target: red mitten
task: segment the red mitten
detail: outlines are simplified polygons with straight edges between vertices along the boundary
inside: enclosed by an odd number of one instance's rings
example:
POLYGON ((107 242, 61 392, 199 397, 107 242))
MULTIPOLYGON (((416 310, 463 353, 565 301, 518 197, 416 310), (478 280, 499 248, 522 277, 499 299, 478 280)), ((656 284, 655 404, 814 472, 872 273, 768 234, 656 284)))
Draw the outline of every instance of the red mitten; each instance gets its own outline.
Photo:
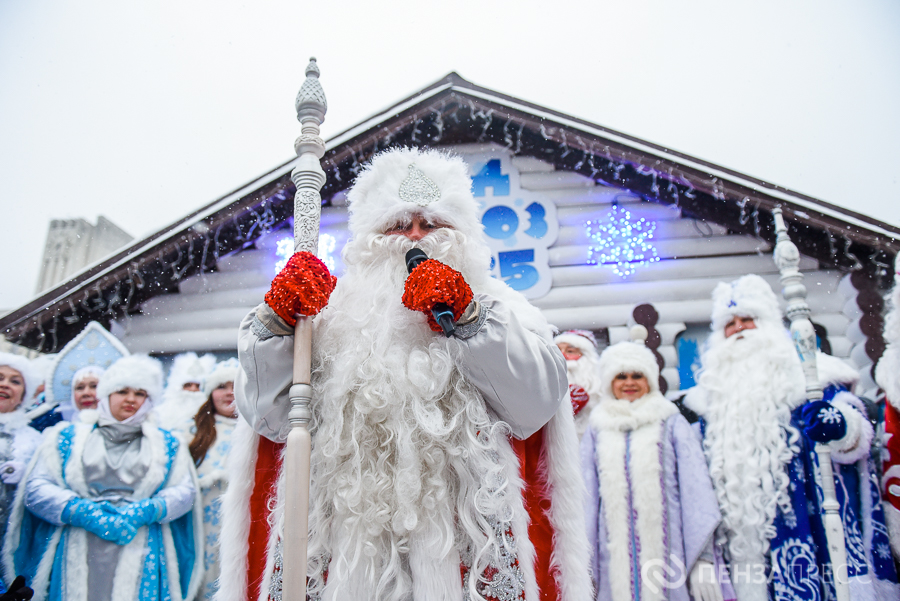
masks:
POLYGON ((571 384, 569 386, 570 396, 573 408, 574 415, 577 415, 587 404, 590 398, 588 393, 582 387, 571 384))
POLYGON ((414 268, 405 281, 405 288, 402 300, 404 306, 413 311, 419 311, 425 314, 430 328, 435 332, 442 332, 441 326, 432 317, 431 310, 435 304, 443 303, 449 306, 453 313, 454 321, 459 319, 473 298, 472 290, 460 273, 448 266, 435 260, 431 259, 424 261, 414 268))
POLYGON ((296 315, 314 316, 325 307, 337 281, 329 272, 325 264, 311 253, 303 251, 294 254, 281 271, 273 280, 269 291, 265 296, 265 301, 289 326, 296 326, 296 315))

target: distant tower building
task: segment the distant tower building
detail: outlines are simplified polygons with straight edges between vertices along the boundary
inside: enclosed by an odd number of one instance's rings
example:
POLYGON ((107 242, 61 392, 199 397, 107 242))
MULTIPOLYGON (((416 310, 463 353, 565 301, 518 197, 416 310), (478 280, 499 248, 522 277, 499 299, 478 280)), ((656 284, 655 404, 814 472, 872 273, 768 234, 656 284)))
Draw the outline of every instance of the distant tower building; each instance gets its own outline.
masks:
POLYGON ((51 220, 36 289, 36 293, 40 293, 65 280, 85 267, 101 259, 132 241, 133 237, 128 234, 103 216, 99 216, 96 226, 83 219, 51 220))

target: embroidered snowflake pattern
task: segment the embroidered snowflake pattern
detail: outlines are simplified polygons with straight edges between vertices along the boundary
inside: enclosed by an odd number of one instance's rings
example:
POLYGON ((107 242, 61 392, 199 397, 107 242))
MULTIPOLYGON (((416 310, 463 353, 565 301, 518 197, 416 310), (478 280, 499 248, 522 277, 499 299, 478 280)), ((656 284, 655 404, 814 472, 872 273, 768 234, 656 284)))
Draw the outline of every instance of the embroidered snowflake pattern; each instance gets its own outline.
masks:
POLYGON ((837 424, 842 421, 842 417, 838 409, 831 407, 823 407, 818 414, 818 419, 822 420, 823 423, 830 424, 837 424))
POLYGON ((877 544, 873 550, 878 557, 882 559, 888 559, 891 555, 891 551, 888 544, 882 542, 877 544))
POLYGON ((219 525, 219 503, 215 502, 211 504, 204 507, 203 522, 215 525, 219 525))

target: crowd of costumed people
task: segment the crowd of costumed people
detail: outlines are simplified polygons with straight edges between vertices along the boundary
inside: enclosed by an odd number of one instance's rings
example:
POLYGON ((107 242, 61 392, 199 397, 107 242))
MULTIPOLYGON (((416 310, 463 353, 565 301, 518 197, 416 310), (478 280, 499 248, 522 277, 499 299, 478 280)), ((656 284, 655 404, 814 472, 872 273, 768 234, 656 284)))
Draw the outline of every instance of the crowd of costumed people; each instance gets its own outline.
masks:
POLYGON ((238 368, 236 359, 217 361, 213 355, 182 354, 175 357, 165 386, 163 363, 146 355, 134 355, 94 321, 50 360, 32 361, 20 355, 0 353, 0 511, 3 517, 1 599, 104 600, 135 599, 212 599, 216 591, 221 496, 228 482, 225 463, 237 418, 233 389, 238 368))
POLYGON ((0 600, 62 601, 279 601, 285 593, 286 539, 297 535, 308 543, 306 598, 315 601, 829 601, 895 601, 900 598, 900 285, 891 292, 884 334, 887 347, 874 375, 886 398, 860 398, 858 369, 828 354, 816 353, 818 399, 798 355, 775 292, 763 278, 751 274, 717 285, 711 295, 710 332, 697 362, 693 388, 664 394, 660 355, 647 345, 647 328, 634 326, 629 340, 604 345, 591 330, 558 331, 522 295, 488 273, 489 258, 465 162, 444 153, 407 148, 382 152, 361 174, 348 194, 350 238, 342 252, 346 272, 336 279, 319 259, 305 251, 294 255, 238 329, 236 359, 188 353, 161 359, 132 353, 100 325, 92 322, 57 354, 36 359, 0 352, 0 600), (297 533, 286 530, 286 456, 297 315, 312 319, 309 530, 297 533), (440 303, 453 315, 450 337, 431 309, 440 303), (410 267, 406 255, 415 248, 430 258, 410 267))

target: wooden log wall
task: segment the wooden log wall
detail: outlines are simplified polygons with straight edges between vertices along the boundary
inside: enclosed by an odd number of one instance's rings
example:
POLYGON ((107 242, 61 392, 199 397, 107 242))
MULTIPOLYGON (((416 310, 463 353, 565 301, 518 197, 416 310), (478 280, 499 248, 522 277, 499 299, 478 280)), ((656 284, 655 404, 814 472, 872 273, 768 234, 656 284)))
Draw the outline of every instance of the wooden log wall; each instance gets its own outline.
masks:
MULTIPOLYGON (((659 334, 659 344, 654 350, 663 359, 662 375, 670 392, 679 390, 677 340, 688 325, 708 324, 711 311, 710 293, 718 282, 727 282, 747 273, 761 274, 778 293, 780 286, 769 243, 750 236, 731 234, 718 224, 691 219, 676 209, 652 203, 616 188, 595 185, 593 181, 576 173, 555 171, 550 164, 528 157, 517 157, 511 162, 520 172, 520 186, 556 202, 560 225, 558 239, 549 252, 553 286, 547 295, 533 301, 559 329, 583 328, 596 331, 601 339, 613 343, 628 338, 628 326, 635 324, 634 309, 648 303, 658 315, 654 328, 659 334), (661 261, 638 268, 634 274, 623 279, 609 267, 586 264, 590 242, 583 223, 606 216, 614 203, 657 224, 653 240, 661 261)), ((275 244, 289 229, 261 236, 254 246, 219 261, 217 272, 194 276, 181 282, 177 294, 158 297, 142 305, 142 314, 114 323, 113 330, 132 351, 170 353, 213 350, 235 351, 238 323, 261 300, 274 274, 275 244)), ((846 311, 850 295, 856 302, 857 288, 838 288, 843 276, 837 271, 820 270, 817 261, 804 257, 801 262, 814 322, 825 328, 834 355, 848 358, 861 343, 864 357, 866 340, 848 337, 848 329, 861 318, 855 311, 846 311)), ((322 229, 338 238, 337 258, 348 235, 346 209, 337 197, 322 213, 322 229)))
MULTIPOLYGON (((715 223, 693 220, 671 208, 644 201, 626 192, 603 186, 596 186, 588 179, 572 173, 559 173, 536 159, 516 159, 512 163, 521 170, 521 187, 549 196, 557 205, 560 224, 559 237, 549 253, 554 286, 547 295, 533 301, 559 329, 583 328, 606 333, 611 344, 628 339, 630 325, 636 323, 635 308, 642 305, 651 305, 657 316, 653 329, 659 334, 653 352, 663 361, 661 375, 671 393, 680 389, 677 343, 679 335, 691 324, 708 324, 712 308, 711 291, 720 282, 728 282, 750 272, 760 275, 779 293, 781 286, 769 243, 750 236, 734 235, 715 223), (604 217, 614 202, 636 216, 657 222, 653 241, 661 261, 638 268, 633 275, 623 278, 608 267, 587 264, 589 241, 584 225, 587 220, 604 217)), ((804 256, 800 266, 804 274, 814 321, 825 329, 834 355, 847 358, 854 345, 845 334, 851 321, 843 312, 845 298, 838 291, 841 273, 831 270, 820 270, 817 261, 804 256)))

